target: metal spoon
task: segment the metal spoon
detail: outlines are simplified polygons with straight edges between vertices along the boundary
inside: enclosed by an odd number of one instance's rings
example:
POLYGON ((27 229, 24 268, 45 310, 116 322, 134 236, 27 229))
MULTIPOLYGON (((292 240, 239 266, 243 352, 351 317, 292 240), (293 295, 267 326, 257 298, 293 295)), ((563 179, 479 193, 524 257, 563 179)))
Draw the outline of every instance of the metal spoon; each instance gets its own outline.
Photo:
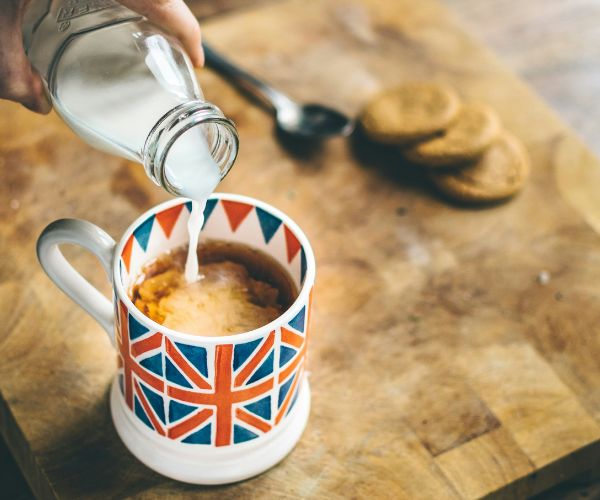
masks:
POLYGON ((319 139, 339 135, 345 136, 350 134, 354 127, 353 121, 341 113, 331 108, 317 104, 300 104, 294 101, 284 94, 233 64, 205 43, 203 43, 206 64, 223 75, 230 78, 232 82, 253 96, 266 103, 274 109, 276 117, 277 126, 286 133, 306 139, 319 139))

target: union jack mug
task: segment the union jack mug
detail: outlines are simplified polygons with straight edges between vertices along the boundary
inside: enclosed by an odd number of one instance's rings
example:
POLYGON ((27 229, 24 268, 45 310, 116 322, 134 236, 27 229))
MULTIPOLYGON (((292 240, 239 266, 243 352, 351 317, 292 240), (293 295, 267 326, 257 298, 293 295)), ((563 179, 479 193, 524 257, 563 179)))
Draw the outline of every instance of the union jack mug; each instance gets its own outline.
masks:
POLYGON ((118 434, 132 454, 152 469, 174 479, 197 484, 220 484, 242 480, 262 472, 279 462, 297 443, 307 422, 310 404, 310 394, 305 369, 312 290, 315 277, 315 260, 307 237, 289 217, 265 203, 244 196, 216 193, 208 200, 201 237, 240 242, 268 253, 287 269, 299 289, 299 295, 290 308, 274 321, 256 330, 225 337, 203 337, 170 330, 144 316, 132 303, 127 292, 145 264, 162 253, 188 243, 187 222, 191 208, 190 201, 175 199, 161 204, 142 215, 128 228, 118 244, 99 227, 87 221, 68 219, 54 221, 42 233, 37 244, 38 258, 45 271, 58 287, 96 319, 105 330, 118 353, 118 371, 111 388, 110 401, 112 418, 118 434), (89 250, 99 258, 113 286, 113 303, 82 277, 64 258, 59 247, 63 243, 77 244, 89 250))

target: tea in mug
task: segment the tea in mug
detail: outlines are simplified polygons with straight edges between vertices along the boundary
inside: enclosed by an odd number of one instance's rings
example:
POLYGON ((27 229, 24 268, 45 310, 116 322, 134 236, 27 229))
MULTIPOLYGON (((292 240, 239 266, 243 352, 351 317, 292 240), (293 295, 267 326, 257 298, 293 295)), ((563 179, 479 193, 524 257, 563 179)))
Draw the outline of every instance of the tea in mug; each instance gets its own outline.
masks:
POLYGON ((187 246, 183 246, 163 254, 145 266, 130 292, 130 298, 138 309, 149 318, 168 328, 186 333, 204 336, 223 336, 242 333, 264 326, 275 319, 288 309, 297 297, 298 291, 290 275, 274 258, 263 252, 243 244, 209 239, 198 246, 199 277, 198 281, 188 282, 185 277, 187 246))

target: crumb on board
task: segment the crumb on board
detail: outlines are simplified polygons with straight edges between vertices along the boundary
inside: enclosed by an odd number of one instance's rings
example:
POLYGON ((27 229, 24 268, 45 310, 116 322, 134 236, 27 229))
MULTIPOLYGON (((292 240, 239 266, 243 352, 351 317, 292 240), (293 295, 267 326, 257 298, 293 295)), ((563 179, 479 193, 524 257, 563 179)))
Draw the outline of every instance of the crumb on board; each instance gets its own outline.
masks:
POLYGON ((550 281, 551 277, 549 272, 545 270, 542 270, 537 276, 537 282, 542 285, 547 285, 550 281))

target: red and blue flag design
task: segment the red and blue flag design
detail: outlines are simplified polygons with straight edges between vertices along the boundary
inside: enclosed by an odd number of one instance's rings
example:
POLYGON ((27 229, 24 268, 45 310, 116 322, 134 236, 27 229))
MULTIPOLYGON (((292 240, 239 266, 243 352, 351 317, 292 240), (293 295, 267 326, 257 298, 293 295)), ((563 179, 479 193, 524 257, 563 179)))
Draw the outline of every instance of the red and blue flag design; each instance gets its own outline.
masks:
POLYGON ((176 423, 169 431, 169 437, 187 442, 207 444, 213 443, 217 446, 224 446, 253 439, 272 428, 270 392, 274 385, 274 351, 275 331, 267 336, 247 343, 218 345, 214 349, 214 377, 208 378, 205 348, 166 340, 166 362, 167 394, 169 398, 169 418, 176 423))
POLYGON ((119 384, 126 403, 130 410, 149 427, 164 436, 166 424, 163 399, 160 394, 164 391, 162 352, 163 334, 149 330, 129 314, 125 305, 119 301, 119 308, 117 338, 119 350, 118 366, 120 371, 119 376, 119 384))
POLYGON ((307 339, 307 330, 305 327, 305 307, 303 307, 295 317, 289 322, 288 327, 281 327, 281 337, 279 357, 279 366, 278 381, 279 385, 277 407, 277 413, 274 424, 278 424, 284 416, 288 414, 291 409, 295 404, 300 387, 300 383, 304 372, 304 365, 306 361, 307 339))
POLYGON ((158 332, 152 332, 130 315, 124 305, 120 303, 118 343, 119 347, 120 386, 127 405, 144 424, 163 436, 186 443, 226 446, 252 440, 268 432, 288 414, 296 400, 303 371, 307 344, 305 331, 305 307, 286 326, 258 339, 243 343, 218 345, 210 348, 177 342, 158 332))
MULTIPOLYGON (((213 346, 207 344, 195 345, 177 341, 140 323, 121 301, 117 302, 117 340, 119 348, 119 384, 126 403, 133 414, 150 429, 167 438, 186 443, 225 446, 249 441, 267 433, 281 422, 294 406, 301 386, 306 356, 309 301, 288 324, 254 340, 213 346)), ((296 234, 280 218, 261 208, 245 202, 213 198, 208 200, 204 214, 208 230, 226 239, 238 233, 235 239, 263 249, 277 258, 301 287, 307 272, 306 254, 296 234)), ((174 248, 186 242, 188 217, 191 207, 189 202, 174 205, 150 216, 137 226, 124 245, 119 262, 121 280, 126 290, 144 262, 168 248, 174 248)))

